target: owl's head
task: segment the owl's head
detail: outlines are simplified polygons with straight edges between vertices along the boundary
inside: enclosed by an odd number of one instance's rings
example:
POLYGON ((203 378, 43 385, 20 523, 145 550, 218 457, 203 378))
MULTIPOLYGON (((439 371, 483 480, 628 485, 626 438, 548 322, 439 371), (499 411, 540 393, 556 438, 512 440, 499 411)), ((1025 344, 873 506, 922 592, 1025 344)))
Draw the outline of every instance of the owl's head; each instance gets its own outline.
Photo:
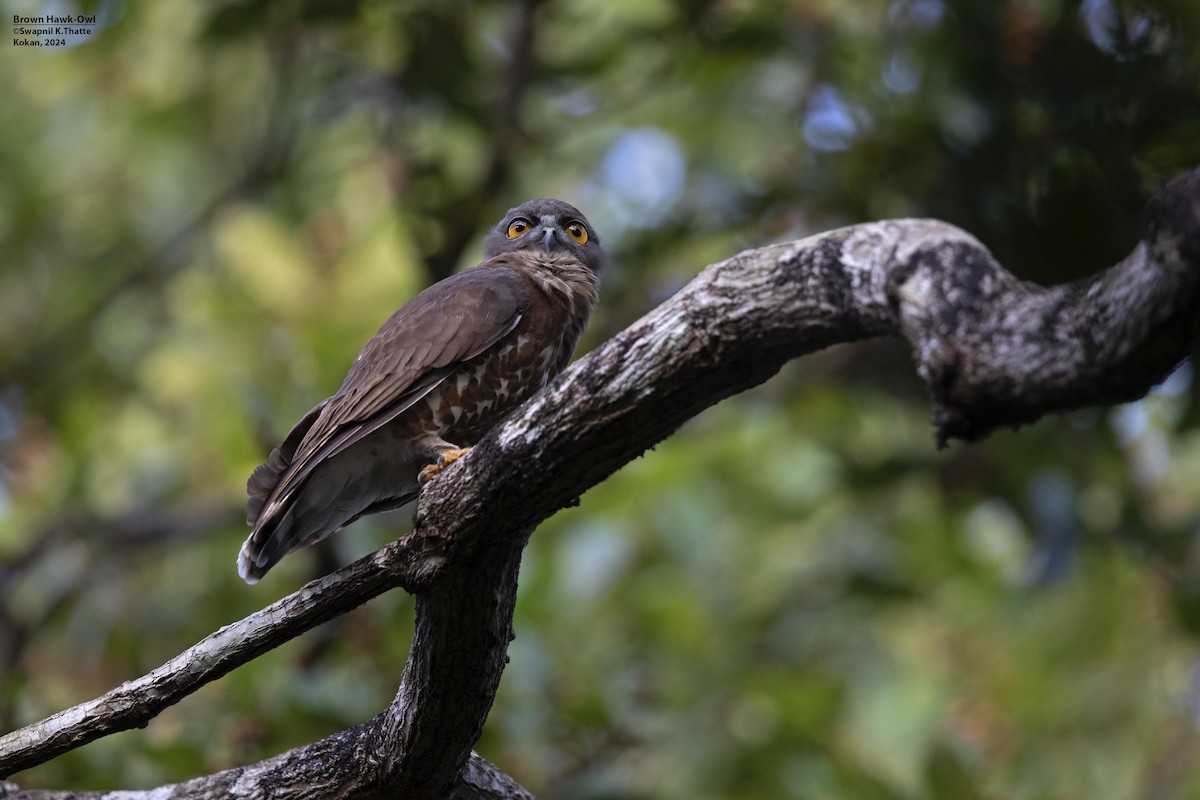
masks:
POLYGON ((520 250, 541 249, 550 252, 566 252, 573 256, 598 275, 605 267, 606 257, 600 243, 599 236, 581 212, 570 204, 557 199, 538 199, 526 202, 510 210, 484 238, 483 246, 485 258, 520 250))

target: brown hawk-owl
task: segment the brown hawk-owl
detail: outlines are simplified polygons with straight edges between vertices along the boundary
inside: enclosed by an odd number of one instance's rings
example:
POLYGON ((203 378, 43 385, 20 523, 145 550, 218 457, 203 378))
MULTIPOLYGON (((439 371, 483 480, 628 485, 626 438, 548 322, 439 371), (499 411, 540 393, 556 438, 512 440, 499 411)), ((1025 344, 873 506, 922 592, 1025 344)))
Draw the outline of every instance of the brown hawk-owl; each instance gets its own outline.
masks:
POLYGON ((253 528, 238 556, 239 575, 254 584, 288 552, 321 540, 361 516, 402 506, 418 494, 419 484, 478 441, 488 429, 565 367, 596 303, 605 256, 596 233, 581 212, 561 200, 532 200, 513 209, 484 238, 484 262, 424 289, 395 313, 359 353, 338 392, 308 412, 248 480, 247 522, 253 528))

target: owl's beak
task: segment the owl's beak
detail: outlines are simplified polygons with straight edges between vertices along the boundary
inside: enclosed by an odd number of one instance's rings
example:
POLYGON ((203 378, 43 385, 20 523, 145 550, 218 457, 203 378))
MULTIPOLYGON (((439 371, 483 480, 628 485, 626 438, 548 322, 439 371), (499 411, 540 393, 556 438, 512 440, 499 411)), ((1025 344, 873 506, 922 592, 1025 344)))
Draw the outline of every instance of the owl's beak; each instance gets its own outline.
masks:
POLYGON ((543 249, 547 250, 551 249, 554 245, 556 237, 555 231, 550 227, 548 226, 543 228, 538 245, 543 249))

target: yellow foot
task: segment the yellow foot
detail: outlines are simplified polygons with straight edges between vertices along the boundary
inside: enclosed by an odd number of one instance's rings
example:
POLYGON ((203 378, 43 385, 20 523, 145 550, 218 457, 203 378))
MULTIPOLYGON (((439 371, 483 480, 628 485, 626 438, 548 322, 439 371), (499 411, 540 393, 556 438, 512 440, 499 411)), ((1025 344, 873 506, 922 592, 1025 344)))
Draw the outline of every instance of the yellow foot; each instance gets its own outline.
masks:
POLYGON ((451 463, 469 452, 470 448, 454 448, 445 450, 440 453, 436 463, 425 466, 419 474, 419 482, 422 486, 434 477, 447 467, 451 463))

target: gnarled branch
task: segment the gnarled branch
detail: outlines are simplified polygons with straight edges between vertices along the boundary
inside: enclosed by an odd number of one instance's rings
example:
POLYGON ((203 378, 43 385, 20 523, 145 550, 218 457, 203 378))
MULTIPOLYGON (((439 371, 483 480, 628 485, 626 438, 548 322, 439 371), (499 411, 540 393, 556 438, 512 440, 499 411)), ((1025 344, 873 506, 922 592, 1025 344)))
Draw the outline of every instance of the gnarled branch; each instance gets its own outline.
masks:
MULTIPOLYGON (((1200 169, 1167 184, 1149 205, 1146 237, 1124 261, 1100 275, 1060 287, 1044 288, 1016 280, 974 238, 953 226, 930 220, 900 220, 853 226, 794 242, 751 250, 709 267, 679 293, 573 366, 424 489, 413 531, 401 540, 218 633, 129 687, 128 702, 164 706, 275 644, 394 585, 418 592, 415 638, 396 699, 375 720, 252 766, 190 781, 170 797, 228 797, 400 796, 410 798, 528 796, 470 753, 490 709, 506 660, 521 550, 536 525, 710 405, 769 378, 789 359, 841 342, 881 335, 900 335, 910 343, 919 373, 931 388, 938 441, 980 438, 1000 426, 1024 424, 1054 411, 1126 401, 1143 395, 1189 353, 1200 332, 1200 176, 1200 169), (482 770, 494 780, 483 790, 466 779, 482 770), (243 632, 255 632, 253 642, 237 645, 243 632), (147 680, 166 694, 143 692, 147 680)), ((0 776, 85 740, 90 715, 107 716, 99 735, 153 716, 115 710, 103 699, 0 738, 0 776)), ((48 797, 52 794, 25 792, 13 797, 48 797)))

